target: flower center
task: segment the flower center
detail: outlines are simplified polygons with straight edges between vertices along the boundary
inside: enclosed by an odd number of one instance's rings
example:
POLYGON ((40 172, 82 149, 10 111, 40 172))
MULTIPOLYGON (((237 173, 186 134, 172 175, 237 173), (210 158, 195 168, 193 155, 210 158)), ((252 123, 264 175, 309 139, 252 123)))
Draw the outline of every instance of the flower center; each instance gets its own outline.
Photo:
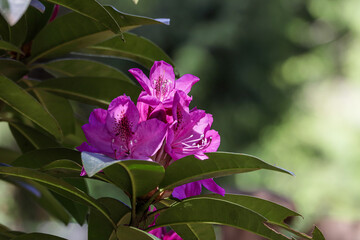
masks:
POLYGON ((153 85, 154 83, 155 94, 157 98, 161 101, 162 101, 167 98, 167 97, 171 90, 171 81, 167 79, 164 78, 164 76, 160 75, 159 78, 154 80, 153 85))
MULTIPOLYGON (((120 140, 122 144, 118 147, 121 149, 115 149, 114 150, 115 157, 117 157, 117 151, 120 150, 121 153, 126 155, 127 156, 131 154, 131 148, 135 143, 136 145, 136 140, 131 140, 131 135, 132 137, 133 133, 131 129, 132 128, 132 124, 125 115, 119 120, 114 120, 115 122, 114 127, 115 137, 120 140)), ((112 144, 114 144, 115 140, 115 139, 116 138, 112 139, 112 144)))
POLYGON ((185 138, 180 141, 178 141, 174 146, 173 144, 173 148, 181 149, 184 153, 194 152, 205 149, 206 148, 210 145, 212 141, 212 137, 210 137, 206 138, 204 134, 200 135, 198 138, 194 138, 194 136, 193 134, 185 138))

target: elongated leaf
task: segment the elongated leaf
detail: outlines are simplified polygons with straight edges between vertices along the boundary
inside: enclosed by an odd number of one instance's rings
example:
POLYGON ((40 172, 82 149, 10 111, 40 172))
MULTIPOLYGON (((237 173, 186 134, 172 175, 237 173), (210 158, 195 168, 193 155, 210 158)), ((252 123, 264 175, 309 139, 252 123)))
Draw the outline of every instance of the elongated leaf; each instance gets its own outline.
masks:
MULTIPOLYGON (((108 240, 114 230, 113 226, 107 222, 101 214, 97 210, 93 209, 90 213, 88 221, 88 240, 108 240)), ((126 214, 130 212, 130 209, 118 200, 111 198, 102 198, 97 200, 104 205, 108 210, 111 214, 111 216, 114 222, 119 222, 122 217, 126 214)))
POLYGON ((27 233, 29 234, 25 234, 15 237, 16 238, 12 238, 12 240, 66 240, 66 239, 52 235, 41 233, 27 233))
POLYGON ((146 232, 136 228, 127 226, 119 226, 117 230, 117 235, 118 239, 125 240, 135 240, 133 239, 140 240, 159 240, 158 238, 146 232))
POLYGON ((95 0, 76 0, 78 1, 70 0, 47 0, 50 2, 63 6, 81 14, 87 17, 97 21, 102 24, 115 33, 120 33, 120 27, 118 24, 109 12, 100 4, 95 0))
POLYGON ((57 121, 61 129, 64 136, 68 135, 69 134, 73 134, 75 131, 75 126, 74 113, 71 105, 69 101, 66 99, 57 95, 52 94, 45 91, 39 90, 35 90, 36 97, 38 98, 41 103, 46 109, 57 121))
POLYGON ((31 0, 14 1, 12 0, 4 0, 0 1, 0 12, 11 26, 15 25, 19 20, 25 12, 29 5, 31 1, 31 0))
POLYGON ((189 240, 216 240, 216 237, 213 226, 209 224, 196 224, 192 223, 192 224, 172 225, 171 227, 181 238, 189 240))
POLYGON ((231 226, 249 231, 273 240, 288 240, 288 238, 280 234, 275 232, 264 224, 267 219, 260 215, 244 207, 230 202, 218 199, 190 199, 177 204, 160 213, 156 221, 155 226, 150 228, 151 229, 158 227, 172 225, 192 223, 212 223, 231 226))
POLYGON ((66 177, 79 177, 81 172, 82 167, 78 164, 75 162, 71 160, 61 159, 63 160, 57 160, 50 163, 49 164, 42 167, 41 170, 53 176, 66 177))
POLYGON ((47 149, 42 149, 33 151, 22 155, 18 158, 12 163, 13 166, 31 168, 35 169, 40 168, 57 160, 64 159, 66 159, 71 160, 79 164, 81 164, 81 159, 80 152, 73 150, 65 148, 51 148, 47 149))
POLYGON ((81 15, 76 13, 70 13, 56 19, 44 27, 33 40, 31 56, 29 60, 30 63, 42 58, 50 58, 64 54, 74 50, 88 46, 105 40, 113 36, 115 34, 99 23, 81 15))
POLYGON ((82 155, 83 165, 88 175, 91 176, 103 169, 105 173, 116 185, 122 186, 122 189, 136 196, 141 196, 156 188, 162 179, 165 171, 163 167, 157 163, 148 161, 138 160, 114 160, 101 154, 85 152, 82 152, 81 157, 82 155))
MULTIPOLYGON (((71 13, 58 18, 46 26, 35 38, 32 47, 32 55, 29 60, 30 63, 35 61, 40 58, 49 58, 60 55, 104 41, 109 38, 114 36, 114 34, 101 24, 95 21, 76 13, 71 13), (75 22, 78 24, 73 24, 75 22)), ((156 24, 163 23, 163 21, 159 21, 152 19, 130 15, 118 12, 110 8, 107 10, 111 11, 123 29, 128 30, 146 24, 156 24)), ((120 41, 122 41, 120 37, 116 36, 120 41)))
POLYGON ((112 6, 105 6, 106 10, 111 14, 118 23, 120 25, 121 29, 123 32, 145 25, 158 24, 162 24, 169 25, 170 21, 169 19, 154 19, 146 17, 133 15, 124 13, 119 11, 115 8, 112 6))
POLYGON ((194 198, 206 198, 219 199, 231 202, 240 205, 256 212, 268 219, 268 223, 273 223, 279 225, 284 225, 284 220, 289 217, 294 216, 301 216, 301 215, 287 208, 272 202, 263 199, 245 195, 241 195, 227 194, 224 197, 220 195, 214 194, 209 195, 201 195, 194 198))
POLYGON ((128 33, 124 33, 125 42, 120 39, 116 37, 110 39, 104 42, 94 45, 88 47, 77 52, 87 54, 89 54, 104 56, 109 56, 123 58, 131 60, 143 65, 148 68, 152 66, 155 61, 163 60, 173 65, 172 61, 168 55, 159 47, 149 40, 145 38, 132 34, 128 33))
POLYGON ((4 76, 9 78, 13 80, 17 80, 24 76, 24 75, 28 73, 28 69, 27 68, 22 62, 10 59, 2 59, 4 58, 0 59, 0 74, 3 74, 4 76))
POLYGON ((22 150, 24 152, 28 152, 28 150, 38 149, 45 148, 58 147, 59 145, 56 141, 49 137, 45 135, 41 132, 31 127, 18 123, 9 123, 10 129, 14 136, 19 146, 22 150), (19 139, 19 137, 24 137, 25 141, 23 139, 19 139))
POLYGON ((133 99, 137 98, 140 92, 140 88, 135 85, 128 82, 113 78, 109 78, 81 77, 71 77, 67 78, 62 78, 52 79, 42 82, 35 87, 37 88, 56 93, 62 96, 89 104, 98 105, 102 107, 107 107, 112 100, 120 95, 125 94, 133 99))
POLYGON ((166 189, 170 189, 183 184, 199 180, 228 175, 253 171, 263 169, 271 170, 290 174, 291 176, 292 173, 281 168, 268 164, 257 158, 249 155, 232 153, 217 152, 215 153, 207 153, 209 159, 203 160, 199 160, 192 156, 187 157, 177 160, 166 169, 165 175, 164 179, 160 185, 161 188, 166 189))
POLYGON ((25 190, 28 196, 32 199, 51 215, 61 221, 65 224, 69 224, 70 217, 64 207, 57 201, 49 190, 43 186, 33 181, 29 180, 21 180, 11 179, 7 178, 6 180, 25 190))
POLYGON ((89 188, 89 195, 97 199, 102 198, 109 198, 107 197, 113 198, 120 201, 127 206, 131 206, 131 202, 127 194, 119 188, 114 185, 114 184, 102 181, 95 180, 94 178, 87 178, 86 181, 87 185, 89 188))
POLYGON ((0 49, 2 49, 8 51, 16 52, 22 54, 24 53, 16 46, 11 43, 8 42, 3 40, 0 40, 0 49))
POLYGON ((70 184, 62 180, 40 172, 31 169, 16 167, 0 167, 0 174, 18 177, 33 180, 45 185, 50 189, 68 198, 73 200, 85 205, 96 208, 100 213, 104 215, 109 222, 115 226, 108 213, 106 209, 95 200, 83 192, 79 190, 70 184))
POLYGON ((315 227, 312 234, 313 234, 313 238, 311 239, 316 240, 325 240, 325 238, 319 229, 315 226, 315 227))
POLYGON ((28 29, 27 26, 27 20, 25 16, 23 16, 15 25, 11 26, 9 26, 9 42, 19 47, 21 47, 25 41, 28 29))
POLYGON ((36 149, 37 149, 22 133, 15 128, 13 127, 9 124, 9 128, 18 146, 22 153, 24 153, 32 151, 36 149))
POLYGON ((9 29, 10 27, 7 22, 2 16, 0 13, 0 34, 2 39, 6 41, 9 41, 10 37, 9 39, 9 29))
MULTIPOLYGON (((64 197, 58 194, 54 193, 54 195, 58 201, 62 204, 62 206, 66 208, 67 210, 74 218, 80 225, 84 225, 89 209, 88 207, 82 204, 75 202, 72 200, 64 197)), ((84 178, 64 178, 64 180, 87 194, 88 194, 88 190, 87 185, 84 178)))
POLYGON ((62 135, 61 130, 58 125, 56 121, 41 105, 38 101, 37 101, 29 94, 26 91, 10 80, 4 77, 0 76, 0 99, 17 111, 21 114, 28 118, 53 135, 58 139, 60 139, 62 135))
POLYGON ((0 161, 1 163, 10 164, 17 158, 19 157, 20 153, 14 151, 9 149, 4 148, 0 148, 0 161))
POLYGON ((52 15, 54 8, 54 4, 51 3, 46 1, 41 1, 43 2, 38 2, 45 8, 43 12, 42 12, 37 9, 33 7, 29 7, 25 14, 26 19, 27 23, 27 33, 25 43, 31 42, 34 38, 44 27, 49 21, 49 20, 52 15))
POLYGON ((41 67, 51 74, 56 77, 91 77, 95 76, 98 77, 115 78, 130 82, 132 82, 124 73, 117 69, 107 65, 99 62, 82 59, 62 59, 58 60, 39 65, 41 67))

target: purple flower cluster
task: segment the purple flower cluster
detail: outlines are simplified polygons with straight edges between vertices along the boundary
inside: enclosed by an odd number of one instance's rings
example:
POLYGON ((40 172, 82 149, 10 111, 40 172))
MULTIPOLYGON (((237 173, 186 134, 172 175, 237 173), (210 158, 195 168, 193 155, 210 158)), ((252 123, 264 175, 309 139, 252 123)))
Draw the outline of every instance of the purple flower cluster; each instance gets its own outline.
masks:
MULTIPOLYGON (((151 69, 149 78, 139 69, 130 69, 129 72, 133 74, 144 90, 140 94, 136 105, 125 95, 115 98, 110 104, 108 110, 96 109, 90 115, 89 122, 82 127, 88 141, 76 148, 80 151, 100 153, 115 159, 134 159, 152 161, 162 164, 165 168, 178 159, 191 155, 202 160, 208 158, 204 153, 217 151, 220 144, 220 137, 217 131, 210 129, 213 121, 212 115, 195 108, 190 110, 189 105, 192 99, 189 95, 191 88, 200 79, 195 76, 187 74, 176 80, 173 67, 163 61, 156 61, 151 69)), ((194 196, 200 194, 202 186, 213 192, 224 195, 225 191, 210 178, 176 187, 171 195, 179 199, 194 196)))

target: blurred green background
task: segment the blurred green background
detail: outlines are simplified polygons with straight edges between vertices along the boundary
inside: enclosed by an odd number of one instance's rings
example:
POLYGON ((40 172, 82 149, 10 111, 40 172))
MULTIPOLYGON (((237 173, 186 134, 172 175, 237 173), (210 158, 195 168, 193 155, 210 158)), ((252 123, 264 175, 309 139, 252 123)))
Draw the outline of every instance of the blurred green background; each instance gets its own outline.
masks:
MULTIPOLYGON (((306 227, 325 218, 341 221, 360 221, 360 192, 357 184, 360 180, 360 58, 360 1, 353 0, 313 1, 291 0, 231 0, 221 1, 213 0, 183 1, 142 0, 136 5, 131 1, 116 1, 117 8, 125 12, 152 17, 171 18, 171 26, 148 26, 134 31, 157 43, 173 58, 180 74, 192 73, 202 79, 192 88, 193 105, 215 115, 213 128, 219 131, 222 139, 220 150, 248 153, 294 172, 296 177, 263 171, 220 179, 219 183, 231 190, 252 191, 267 189, 286 197, 295 203, 296 208, 305 217, 306 227)), ((8 218, 6 214, 13 211, 10 203, 2 204, 2 198, 0 218, 2 223, 17 224, 8 218)), ((6 127, 2 126, 0 146, 13 146, 13 140, 6 135, 6 127)), ((112 65, 125 70, 131 67, 120 60, 112 59, 112 65)), ((102 0, 102 2, 115 2, 111 0, 102 0)))

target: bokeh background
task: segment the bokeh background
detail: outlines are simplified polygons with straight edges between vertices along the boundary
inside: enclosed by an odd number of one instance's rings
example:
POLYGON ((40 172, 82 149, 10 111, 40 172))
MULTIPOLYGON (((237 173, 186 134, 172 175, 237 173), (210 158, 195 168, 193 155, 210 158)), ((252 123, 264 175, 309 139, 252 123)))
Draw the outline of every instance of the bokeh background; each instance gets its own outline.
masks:
MULTIPOLYGON (((171 26, 148 26, 132 31, 150 39, 164 49, 173 58, 179 74, 192 73, 202 80, 192 88, 193 105, 214 115, 213 128, 219 131, 222 139, 220 150, 252 154, 272 163, 294 172, 296 176, 292 177, 278 173, 262 171, 218 179, 219 183, 230 191, 253 192, 262 190, 287 198, 304 217, 300 229, 306 232, 315 223, 319 224, 328 239, 348 239, 360 239, 360 199, 359 183, 360 175, 360 0, 318 0, 314 1, 292 0, 240 0, 196 0, 169 1, 161 0, 142 0, 136 5, 130 0, 124 1, 102 0, 102 2, 116 2, 118 8, 125 12, 157 18, 171 18, 171 26)), ((16 210, 15 205, 22 201, 15 188, 0 182, 0 197, 0 222, 18 228, 37 228, 43 231, 57 227, 59 235, 78 240, 85 239, 86 227, 71 225, 66 236, 58 223, 46 223, 48 216, 38 217, 39 208, 32 211, 16 210), (35 216, 43 225, 34 222, 34 226, 27 224, 35 216), (23 213, 27 211, 25 219, 23 213)), ((16 148, 14 141, 8 134, 6 126, 1 125, 0 146, 16 148)), ((125 71, 133 66, 119 59, 112 59, 110 64, 125 71)))

